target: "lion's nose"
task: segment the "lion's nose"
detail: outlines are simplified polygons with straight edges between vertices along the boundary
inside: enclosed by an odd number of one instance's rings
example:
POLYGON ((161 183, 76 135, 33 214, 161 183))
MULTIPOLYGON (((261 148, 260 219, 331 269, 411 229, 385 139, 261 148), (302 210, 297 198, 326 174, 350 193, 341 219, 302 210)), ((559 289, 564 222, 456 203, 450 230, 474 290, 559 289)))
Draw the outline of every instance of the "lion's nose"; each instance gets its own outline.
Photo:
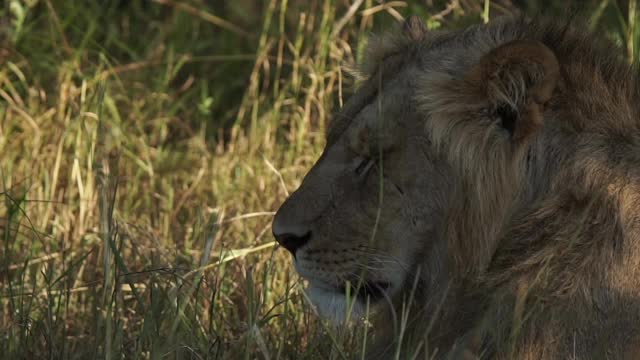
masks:
POLYGON ((278 243, 289 251, 295 256, 298 249, 306 244, 311 237, 311 231, 305 228, 296 226, 288 226, 279 221, 277 216, 272 225, 272 232, 278 243))

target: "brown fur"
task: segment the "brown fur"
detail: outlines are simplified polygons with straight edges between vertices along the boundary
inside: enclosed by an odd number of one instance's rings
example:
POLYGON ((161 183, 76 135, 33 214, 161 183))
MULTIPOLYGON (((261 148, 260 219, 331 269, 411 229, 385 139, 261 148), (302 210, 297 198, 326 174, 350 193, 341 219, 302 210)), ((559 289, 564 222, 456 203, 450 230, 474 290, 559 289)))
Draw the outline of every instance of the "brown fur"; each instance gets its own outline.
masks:
MULTIPOLYGON (((378 345, 370 357, 390 357, 398 346, 409 355, 417 347, 429 354, 504 359, 635 358, 640 347, 640 96, 640 76, 636 67, 628 66, 616 49, 569 25, 543 20, 507 19, 457 32, 426 33, 413 19, 403 31, 392 32, 373 41, 360 71, 366 81, 330 132, 327 149, 296 194, 283 205, 274 222, 303 225, 315 233, 303 252, 321 248, 351 249, 363 246, 391 254, 408 267, 402 289, 392 292, 394 307, 378 306, 378 345), (371 175, 363 185, 349 185, 347 170, 337 170, 336 161, 347 164, 350 150, 362 153, 370 140, 362 133, 374 135, 383 158, 379 179, 385 185, 380 196, 371 175), (410 314, 402 345, 394 340, 398 336, 381 331, 408 309, 410 314), (377 101, 388 105, 375 112, 366 107, 377 101), (359 139, 339 152, 343 138, 359 139), (405 307, 408 296, 413 294, 410 307, 405 307)), ((339 271, 328 267, 321 272, 328 279, 339 271)), ((383 278, 385 274, 371 271, 363 276, 383 278)), ((364 156, 376 156, 374 150, 364 156)))

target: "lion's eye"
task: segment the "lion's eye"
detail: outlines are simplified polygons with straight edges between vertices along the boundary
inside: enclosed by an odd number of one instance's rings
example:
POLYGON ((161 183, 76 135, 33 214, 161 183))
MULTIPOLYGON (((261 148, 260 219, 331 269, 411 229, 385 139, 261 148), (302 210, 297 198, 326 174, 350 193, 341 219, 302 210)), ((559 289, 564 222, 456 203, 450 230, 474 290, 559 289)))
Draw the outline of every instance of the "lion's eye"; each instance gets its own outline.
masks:
POLYGON ((362 158, 358 164, 355 170, 356 175, 361 176, 366 174, 371 168, 374 164, 374 160, 370 158, 362 158))

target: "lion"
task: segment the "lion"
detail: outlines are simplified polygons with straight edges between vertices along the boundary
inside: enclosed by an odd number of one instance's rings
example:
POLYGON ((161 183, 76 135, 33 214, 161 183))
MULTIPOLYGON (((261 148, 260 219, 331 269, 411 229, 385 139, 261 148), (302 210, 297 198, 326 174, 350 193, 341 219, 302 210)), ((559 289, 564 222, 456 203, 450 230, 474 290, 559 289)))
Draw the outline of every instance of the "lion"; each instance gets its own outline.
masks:
POLYGON ((413 15, 395 30, 372 39, 358 69, 360 84, 329 126, 324 150, 297 190, 278 209, 271 228, 278 243, 291 252, 296 271, 308 282, 307 293, 320 314, 341 321, 372 315, 374 345, 366 358, 471 358, 494 359, 615 359, 640 357, 640 76, 637 68, 627 63, 619 50, 567 21, 519 17, 507 18, 457 31, 427 31, 421 20, 413 15))

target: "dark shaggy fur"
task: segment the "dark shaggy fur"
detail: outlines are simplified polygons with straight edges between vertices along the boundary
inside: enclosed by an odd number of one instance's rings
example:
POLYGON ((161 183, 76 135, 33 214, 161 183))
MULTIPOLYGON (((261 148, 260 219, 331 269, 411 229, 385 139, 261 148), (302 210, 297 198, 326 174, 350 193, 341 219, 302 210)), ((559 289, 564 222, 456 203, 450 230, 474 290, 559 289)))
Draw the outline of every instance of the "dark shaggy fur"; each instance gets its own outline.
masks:
MULTIPOLYGON (((400 58, 420 64, 421 85, 417 95, 432 140, 455 167, 458 181, 444 231, 446 260, 441 276, 425 276, 416 297, 428 303, 414 302, 416 318, 405 342, 422 343, 432 352, 471 356, 507 359, 640 358, 640 77, 637 66, 628 66, 619 50, 573 25, 544 19, 526 20, 521 18, 502 20, 487 26, 474 27, 459 33, 433 33, 416 40, 400 32, 387 34, 373 41, 360 73, 366 78, 385 70, 387 62, 400 58), (560 80, 542 115, 543 126, 523 142, 510 142, 493 121, 500 115, 494 105, 510 102, 488 93, 465 76, 490 50, 512 41, 538 41, 555 53, 561 72, 560 80)), ((516 105, 526 94, 529 78, 514 76, 502 96, 516 105)))

